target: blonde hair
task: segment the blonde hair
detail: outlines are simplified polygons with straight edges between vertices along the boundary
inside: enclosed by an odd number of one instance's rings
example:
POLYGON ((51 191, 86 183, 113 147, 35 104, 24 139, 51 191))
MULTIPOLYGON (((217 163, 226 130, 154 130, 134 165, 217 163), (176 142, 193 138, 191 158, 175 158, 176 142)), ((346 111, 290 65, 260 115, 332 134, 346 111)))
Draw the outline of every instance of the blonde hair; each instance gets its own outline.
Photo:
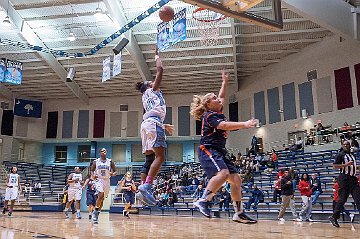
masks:
POLYGON ((207 106, 207 104, 211 98, 211 97, 213 94, 214 93, 209 93, 205 95, 194 95, 193 97, 193 101, 191 104, 190 110, 190 114, 197 120, 200 120, 201 118, 208 109, 207 106))

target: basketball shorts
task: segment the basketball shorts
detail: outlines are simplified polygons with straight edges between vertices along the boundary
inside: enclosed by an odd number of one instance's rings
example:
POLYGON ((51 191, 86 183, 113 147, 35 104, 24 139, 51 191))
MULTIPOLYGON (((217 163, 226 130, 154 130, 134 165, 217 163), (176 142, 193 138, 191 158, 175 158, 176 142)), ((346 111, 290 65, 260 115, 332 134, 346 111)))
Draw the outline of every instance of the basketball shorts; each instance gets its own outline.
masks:
POLYGON ((148 150, 153 150, 153 148, 162 147, 166 148, 166 139, 165 130, 162 124, 157 122, 157 121, 149 119, 143 121, 141 125, 142 150, 143 154, 144 153, 148 150))
POLYGON ((5 199, 6 201, 11 200, 16 200, 18 196, 18 187, 14 187, 10 188, 11 187, 6 187, 5 195, 5 199))
POLYGON ((95 192, 87 192, 86 195, 86 205, 88 206, 92 205, 94 206, 96 205, 97 195, 95 195, 95 192))
POLYGON ((79 201, 80 201, 82 196, 82 188, 69 188, 68 191, 68 201, 74 201, 72 200, 79 201))
POLYGON ((124 192, 124 196, 125 200, 126 203, 130 203, 131 205, 135 203, 135 194, 132 192, 124 192))
POLYGON ((96 179, 95 182, 95 188, 96 192, 95 195, 97 195, 97 194, 102 192, 104 193, 104 197, 107 197, 110 191, 110 179, 96 179))
POLYGON ((225 157, 226 156, 226 152, 222 152, 213 148, 208 148, 204 150, 200 149, 200 146, 198 150, 199 160, 201 166, 209 179, 216 175, 218 172, 224 169, 228 169, 230 173, 230 174, 237 173, 238 173, 238 169, 235 167, 234 163, 225 157))

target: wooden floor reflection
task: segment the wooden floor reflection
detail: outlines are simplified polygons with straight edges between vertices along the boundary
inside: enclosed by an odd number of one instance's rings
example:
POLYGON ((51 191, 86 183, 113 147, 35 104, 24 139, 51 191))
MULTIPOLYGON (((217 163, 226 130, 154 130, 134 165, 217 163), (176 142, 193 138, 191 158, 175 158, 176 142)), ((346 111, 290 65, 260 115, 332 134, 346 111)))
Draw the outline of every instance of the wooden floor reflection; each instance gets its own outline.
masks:
POLYGON ((247 225, 235 223, 227 219, 209 219, 198 217, 194 218, 188 217, 162 216, 132 215, 130 219, 126 219, 118 214, 101 213, 99 220, 99 224, 95 225, 87 219, 87 215, 83 213, 83 219, 64 219, 63 213, 33 212, 15 212, 12 218, 1 214, 0 221, 1 239, 50 238, 83 239, 81 238, 188 238, 186 239, 196 238, 284 238, 288 239, 293 238, 359 238, 360 224, 341 224, 341 228, 335 228, 327 222, 323 222, 303 223, 287 221, 282 225, 277 221, 261 220, 258 224, 252 225, 247 225))

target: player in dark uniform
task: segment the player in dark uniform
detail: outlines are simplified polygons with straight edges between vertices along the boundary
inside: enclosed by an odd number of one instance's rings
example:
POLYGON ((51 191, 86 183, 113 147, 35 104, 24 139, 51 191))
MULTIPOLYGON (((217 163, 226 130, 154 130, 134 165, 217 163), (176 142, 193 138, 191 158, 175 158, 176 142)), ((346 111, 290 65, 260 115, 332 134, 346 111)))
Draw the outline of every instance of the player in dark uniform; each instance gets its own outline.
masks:
POLYGON ((123 215, 128 218, 129 218, 129 211, 134 203, 135 201, 135 193, 136 187, 134 181, 132 180, 132 176, 130 172, 127 172, 124 178, 121 183, 121 189, 123 190, 124 196, 126 203, 125 210, 124 208, 123 215))
POLYGON ((223 184, 227 181, 231 184, 231 195, 235 212, 233 217, 233 221, 243 223, 256 223, 257 221, 247 216, 244 212, 241 200, 241 178, 236 168, 231 160, 227 156, 227 151, 225 147, 227 136, 227 131, 254 127, 256 124, 256 120, 252 119, 245 122, 232 122, 226 121, 224 114, 222 113, 223 107, 227 93, 227 88, 229 76, 224 70, 222 73, 222 84, 218 97, 213 93, 209 93, 203 96, 194 95, 190 113, 198 120, 202 118, 202 131, 200 144, 198 152, 199 156, 199 162, 210 180, 201 198, 197 201, 194 204, 204 216, 211 217, 209 208, 209 204, 216 192, 220 189, 223 184))
POLYGON ((90 221, 92 218, 92 213, 95 208, 97 197, 97 195, 95 195, 96 191, 95 186, 94 176, 91 175, 88 179, 86 179, 83 189, 86 187, 87 187, 86 196, 86 203, 88 207, 89 219, 90 221))

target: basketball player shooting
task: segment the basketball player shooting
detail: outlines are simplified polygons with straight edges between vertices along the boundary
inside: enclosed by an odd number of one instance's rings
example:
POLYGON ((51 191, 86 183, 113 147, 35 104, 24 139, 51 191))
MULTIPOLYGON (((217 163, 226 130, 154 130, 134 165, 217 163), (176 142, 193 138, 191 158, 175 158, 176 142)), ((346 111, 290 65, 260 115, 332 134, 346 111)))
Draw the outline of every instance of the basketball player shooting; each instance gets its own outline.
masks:
POLYGON ((142 101, 145 112, 143 116, 143 121, 141 125, 142 151, 145 155, 146 159, 142 170, 141 179, 143 184, 139 186, 139 194, 136 196, 148 206, 155 206, 156 201, 153 195, 152 186, 153 180, 158 173, 165 159, 166 142, 165 129, 171 136, 174 129, 174 125, 163 124, 166 113, 166 104, 160 89, 163 73, 163 66, 158 53, 157 47, 155 53, 155 58, 157 71, 156 76, 154 81, 138 82, 135 88, 142 93, 142 101))

